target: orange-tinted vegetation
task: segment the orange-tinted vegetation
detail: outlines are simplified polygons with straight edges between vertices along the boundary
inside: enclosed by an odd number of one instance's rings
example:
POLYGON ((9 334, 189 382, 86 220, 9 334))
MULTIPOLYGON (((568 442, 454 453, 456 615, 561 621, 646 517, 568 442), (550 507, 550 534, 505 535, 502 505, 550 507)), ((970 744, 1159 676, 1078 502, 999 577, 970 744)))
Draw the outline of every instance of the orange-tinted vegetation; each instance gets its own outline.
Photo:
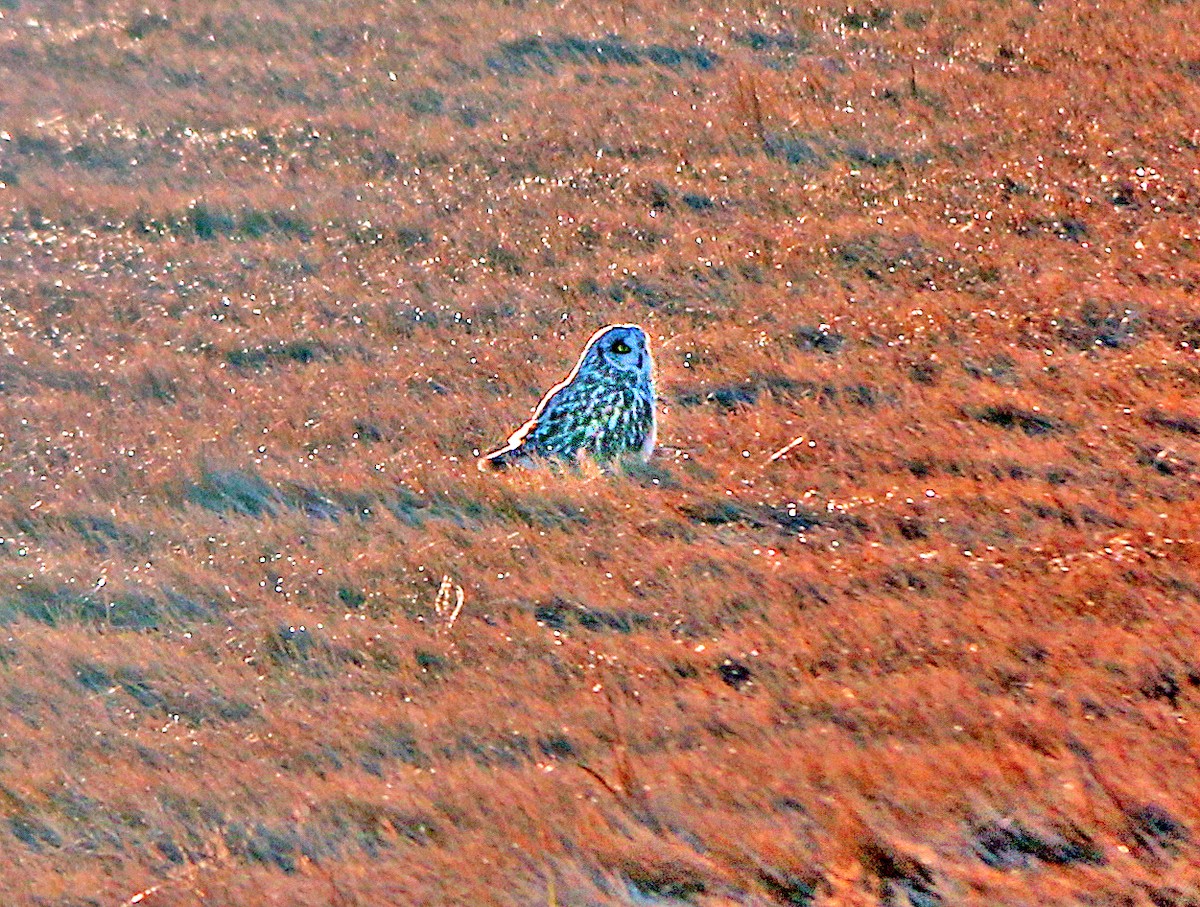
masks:
POLYGON ((0 900, 9 905, 607 905, 1195 905, 1200 902, 1200 56, 1194 4, 1158 0, 713 5, 663 2, 1 2, 0 36, 0 900), (640 322, 656 348, 662 404, 659 453, 644 469, 480 475, 474 460, 517 426, 598 325, 640 322))

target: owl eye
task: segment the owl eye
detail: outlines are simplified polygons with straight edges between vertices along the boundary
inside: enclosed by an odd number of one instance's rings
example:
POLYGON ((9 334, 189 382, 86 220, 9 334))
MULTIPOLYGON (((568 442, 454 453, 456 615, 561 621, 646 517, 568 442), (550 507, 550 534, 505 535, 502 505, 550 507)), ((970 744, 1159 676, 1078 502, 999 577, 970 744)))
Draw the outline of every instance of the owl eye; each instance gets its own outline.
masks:
POLYGON ((617 340, 611 347, 612 352, 619 354, 625 354, 632 351, 630 346, 623 340, 617 340))

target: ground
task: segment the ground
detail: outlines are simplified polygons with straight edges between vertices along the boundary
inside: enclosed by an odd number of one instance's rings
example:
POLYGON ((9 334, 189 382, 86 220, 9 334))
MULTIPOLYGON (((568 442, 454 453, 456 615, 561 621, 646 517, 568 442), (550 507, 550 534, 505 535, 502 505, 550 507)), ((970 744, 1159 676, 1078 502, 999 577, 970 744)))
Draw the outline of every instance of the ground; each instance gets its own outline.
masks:
POLYGON ((1 900, 12 905, 828 905, 1200 905, 1200 62, 1194 4, 1151 0, 721 6, 671 2, 168 2, 0 0, 0 820, 1 900), (481 475, 475 460, 518 426, 599 325, 642 323, 657 354, 661 449, 645 467, 481 475))

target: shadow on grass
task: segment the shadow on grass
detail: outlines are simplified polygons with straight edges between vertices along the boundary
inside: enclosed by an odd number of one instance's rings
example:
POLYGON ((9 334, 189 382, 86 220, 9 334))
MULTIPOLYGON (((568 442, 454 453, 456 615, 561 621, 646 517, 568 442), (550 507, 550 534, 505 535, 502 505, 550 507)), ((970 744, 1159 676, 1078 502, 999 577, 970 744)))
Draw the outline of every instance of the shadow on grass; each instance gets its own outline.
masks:
POLYGON ((870 524, 861 518, 848 513, 819 511, 794 505, 775 506, 765 504, 753 505, 743 504, 724 497, 684 505, 682 512, 694 522, 712 526, 743 525, 753 529, 774 529, 789 533, 807 531, 816 527, 824 527, 852 533, 864 533, 870 531, 870 524))
POLYGON ((217 617, 217 608, 170 589, 158 590, 157 594, 129 593, 102 599, 64 587, 25 584, 22 589, 0 596, 0 625, 7 625, 23 618, 50 626, 77 624, 97 624, 120 629, 151 630, 211 621, 217 617))
POLYGON ((141 669, 134 666, 120 666, 112 669, 90 662, 78 662, 73 667, 76 681, 89 692, 100 695, 122 692, 143 709, 159 712, 166 717, 178 720, 191 728, 216 722, 240 722, 256 714, 255 706, 241 700, 229 698, 216 691, 199 689, 171 689, 166 682, 148 677, 141 669))
POLYGON ((652 627, 655 622, 653 618, 635 611, 599 609, 577 602, 556 597, 547 603, 535 605, 533 616, 538 623, 551 629, 563 630, 572 625, 593 632, 615 632, 628 635, 638 629, 652 627))
POLYGON ((895 404, 897 397, 866 384, 854 384, 839 386, 789 378, 779 374, 766 374, 753 377, 746 381, 700 389, 683 390, 676 394, 676 403, 682 407, 694 407, 702 405, 713 405, 723 410, 732 410, 742 406, 754 406, 765 392, 780 400, 814 399, 823 406, 838 407, 844 405, 872 409, 881 404, 895 404))
POLYGON ((356 494, 327 495, 312 487, 293 482, 272 485, 252 470, 226 469, 205 469, 198 480, 188 484, 183 493, 186 501, 218 514, 257 517, 274 517, 288 510, 299 512, 311 518, 336 521, 344 517, 368 518, 372 513, 373 497, 356 494))
POLYGON ((1039 412, 1020 408, 1009 404, 983 406, 970 412, 971 416, 978 421, 1007 429, 1018 429, 1028 436, 1033 437, 1064 431, 1066 426, 1062 421, 1039 412))
POLYGON ((1001 818, 977 824, 971 832, 972 847, 976 856, 989 867, 1000 869, 1027 869, 1037 862, 1063 866, 1077 864, 1100 865, 1106 862, 1102 852, 1092 841, 1076 829, 1066 829, 1062 831, 1034 829, 1017 819, 1001 818))
POLYGON ((652 65, 674 69, 710 70, 718 64, 719 58, 715 53, 696 46, 678 47, 660 44, 634 45, 615 34, 596 39, 565 36, 554 38, 531 36, 501 43, 487 60, 487 67, 500 76, 523 76, 537 73, 554 74, 563 66, 618 66, 635 67, 652 65))
POLYGON ((233 367, 246 370, 260 370, 276 362, 308 364, 315 361, 321 361, 333 357, 333 352, 325 343, 306 339, 297 339, 289 341, 269 343, 256 347, 231 350, 225 353, 225 359, 233 367))

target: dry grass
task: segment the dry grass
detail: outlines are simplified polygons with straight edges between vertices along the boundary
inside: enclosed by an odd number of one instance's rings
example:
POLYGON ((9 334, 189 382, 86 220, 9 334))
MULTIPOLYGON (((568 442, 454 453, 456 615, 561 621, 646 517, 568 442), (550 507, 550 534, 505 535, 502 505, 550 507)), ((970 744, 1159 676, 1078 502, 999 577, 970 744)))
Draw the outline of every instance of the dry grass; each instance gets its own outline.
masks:
POLYGON ((744 9, 673 3, 42 3, 0 2, 0 622, 0 892, 6 905, 431 904, 1197 905, 1200 901, 1200 547, 1200 244, 1200 66, 1193 6, 1180 2, 910 3, 744 9), (640 321, 656 345, 664 407, 657 460, 632 474, 480 476, 473 459, 520 420, 598 324, 640 321))

